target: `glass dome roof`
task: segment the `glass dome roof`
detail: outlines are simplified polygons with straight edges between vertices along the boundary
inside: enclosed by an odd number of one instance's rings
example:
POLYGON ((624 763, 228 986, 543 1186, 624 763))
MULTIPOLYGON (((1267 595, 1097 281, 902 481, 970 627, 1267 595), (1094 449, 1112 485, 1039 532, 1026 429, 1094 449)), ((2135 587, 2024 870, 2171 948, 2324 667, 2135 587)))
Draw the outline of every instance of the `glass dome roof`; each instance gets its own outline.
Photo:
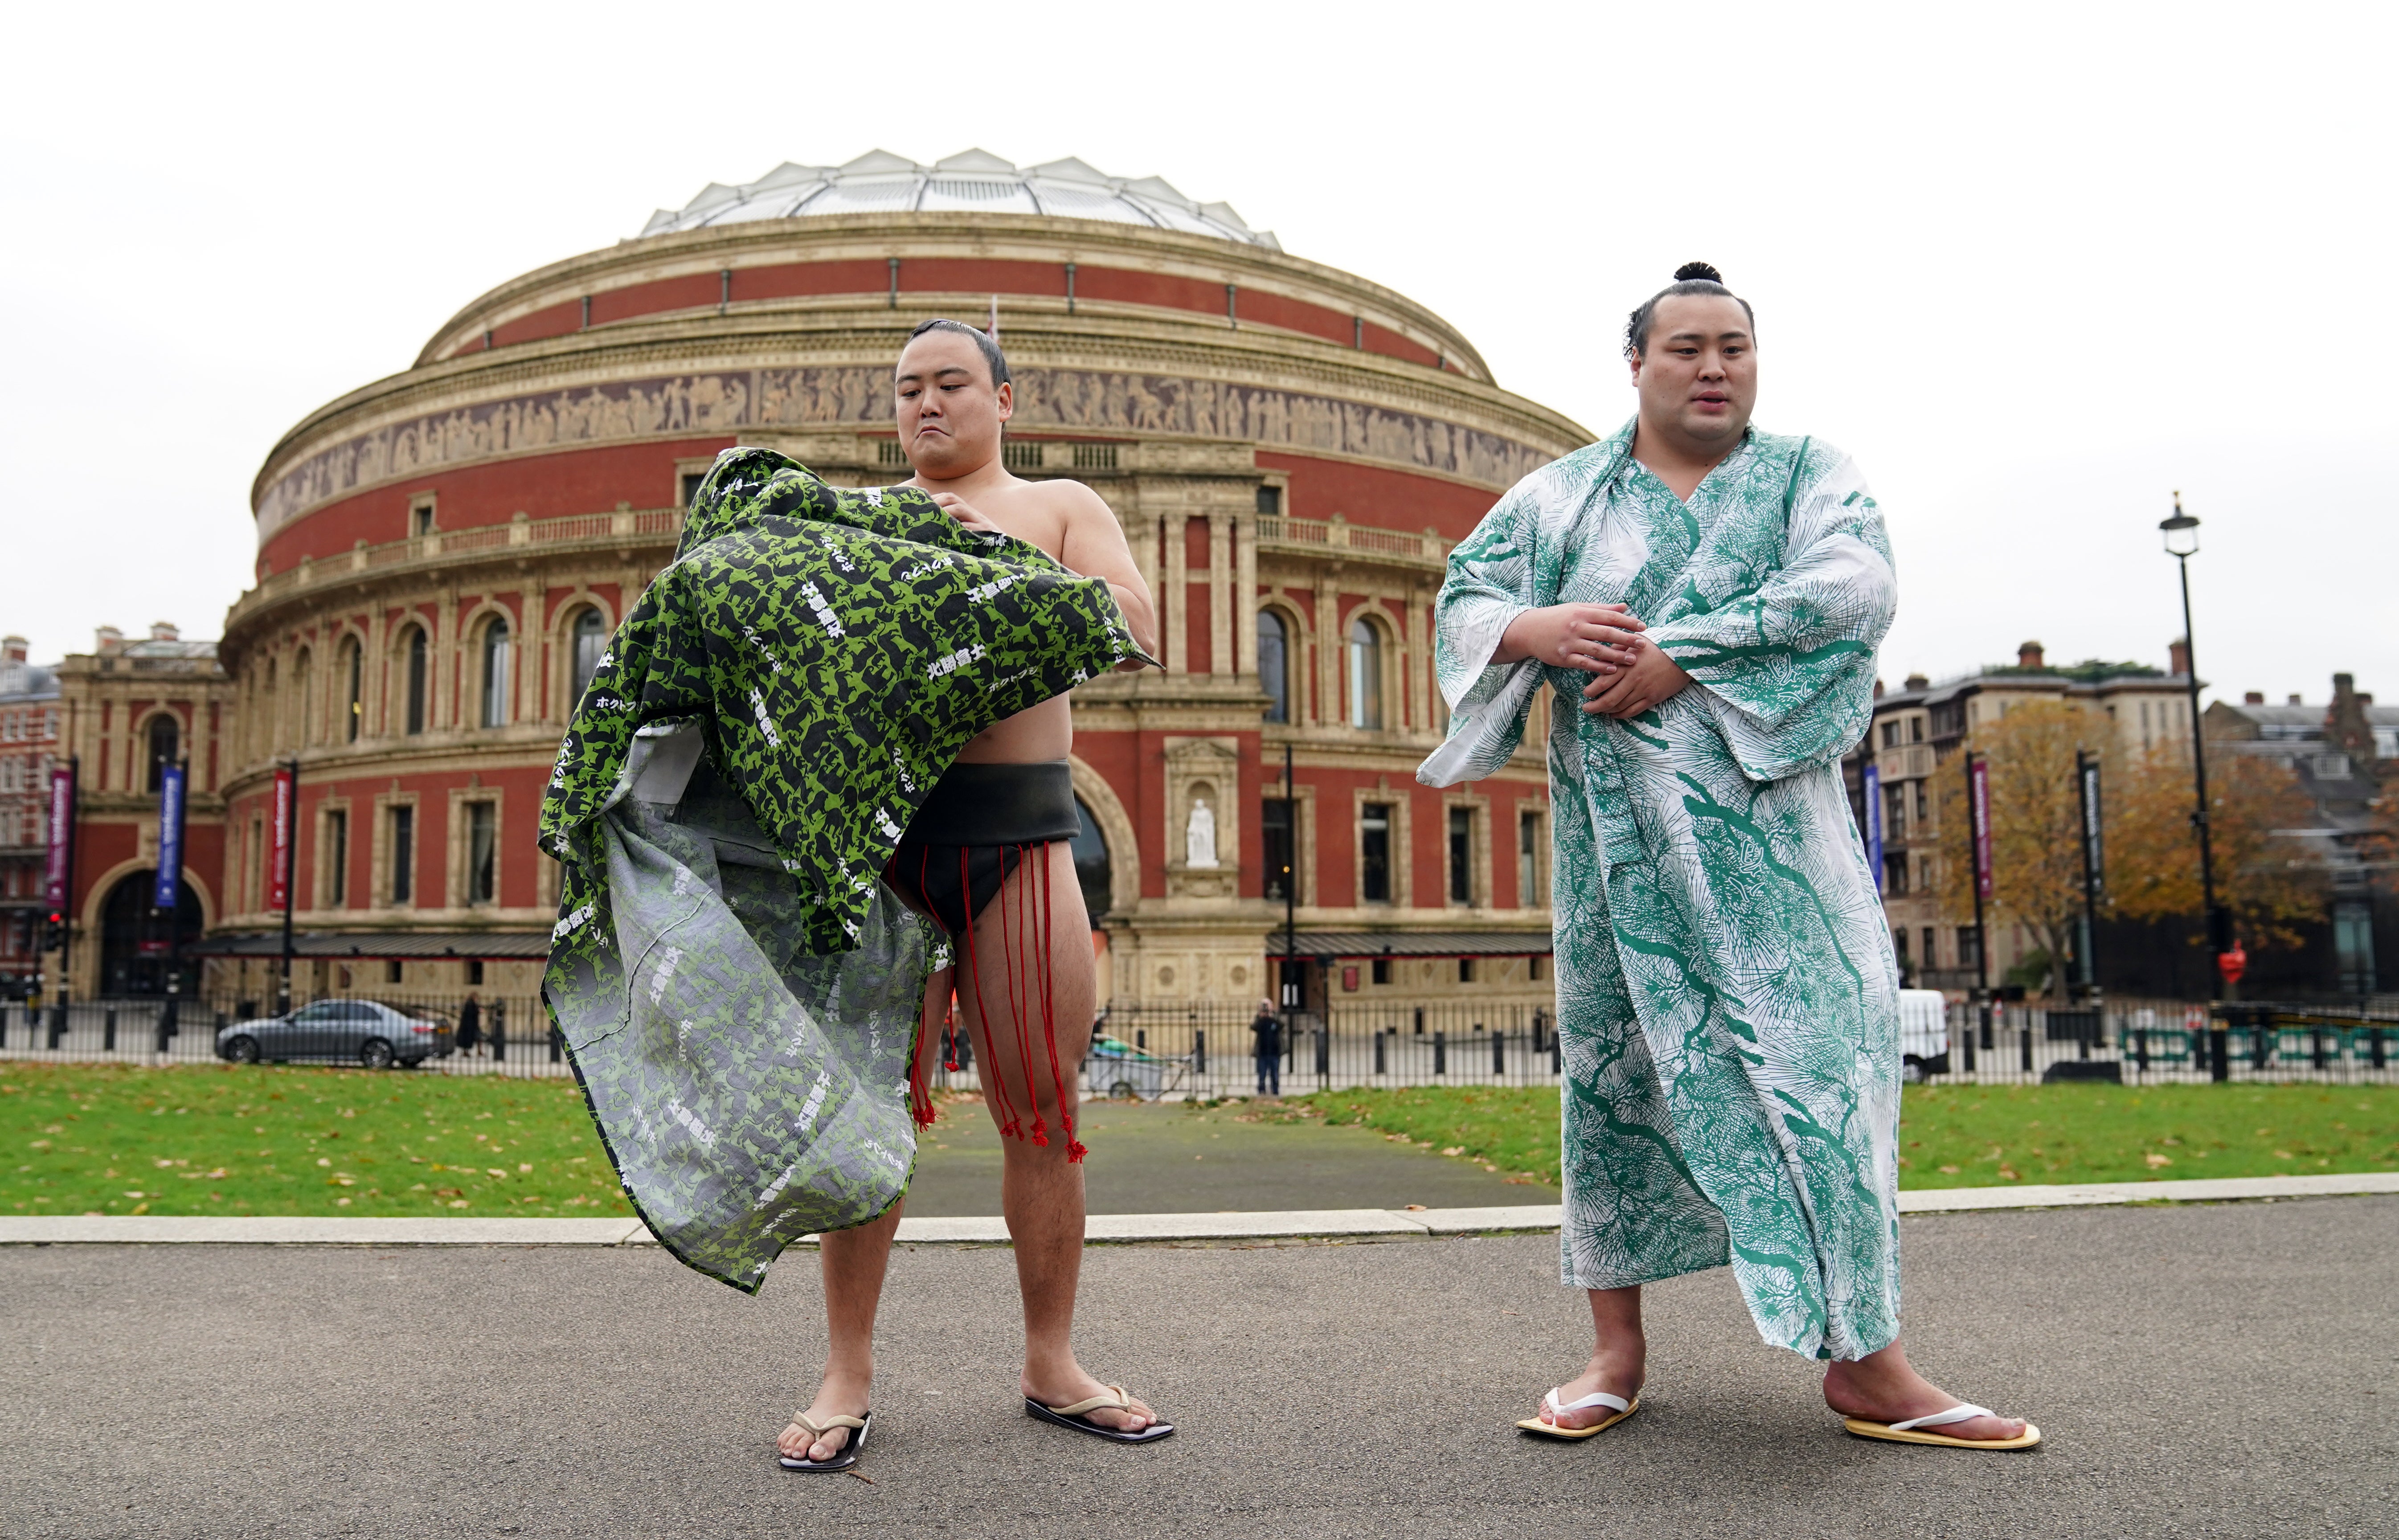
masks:
POLYGON ((1023 213, 1104 221, 1210 236, 1281 250, 1273 233, 1253 230, 1224 202, 1198 204, 1156 176, 1135 180, 1111 177, 1073 157, 1023 169, 976 148, 928 167, 879 149, 835 169, 786 163, 755 182, 736 186, 712 183, 681 210, 657 210, 641 232, 645 236, 757 220, 848 213, 924 210, 1023 213))

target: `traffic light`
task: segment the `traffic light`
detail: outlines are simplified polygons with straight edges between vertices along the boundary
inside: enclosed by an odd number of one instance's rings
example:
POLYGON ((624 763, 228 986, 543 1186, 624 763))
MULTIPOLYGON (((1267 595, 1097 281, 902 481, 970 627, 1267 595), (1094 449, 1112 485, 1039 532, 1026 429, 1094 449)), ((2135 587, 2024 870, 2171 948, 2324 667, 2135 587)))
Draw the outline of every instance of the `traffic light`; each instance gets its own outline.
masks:
POLYGON ((46 952, 61 951, 65 944, 66 933, 65 918, 62 912, 53 910, 47 914, 44 926, 42 951, 46 952))

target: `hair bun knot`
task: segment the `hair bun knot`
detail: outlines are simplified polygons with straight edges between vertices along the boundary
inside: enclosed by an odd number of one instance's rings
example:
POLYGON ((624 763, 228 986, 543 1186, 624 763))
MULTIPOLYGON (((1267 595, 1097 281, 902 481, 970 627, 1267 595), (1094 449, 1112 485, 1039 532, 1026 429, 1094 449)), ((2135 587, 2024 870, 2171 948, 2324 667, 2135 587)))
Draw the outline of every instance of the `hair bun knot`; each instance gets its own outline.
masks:
POLYGON ((1724 280, 1722 275, 1714 265, 1702 262, 1686 263, 1677 268, 1673 276, 1675 282, 1703 280, 1721 284, 1724 280))

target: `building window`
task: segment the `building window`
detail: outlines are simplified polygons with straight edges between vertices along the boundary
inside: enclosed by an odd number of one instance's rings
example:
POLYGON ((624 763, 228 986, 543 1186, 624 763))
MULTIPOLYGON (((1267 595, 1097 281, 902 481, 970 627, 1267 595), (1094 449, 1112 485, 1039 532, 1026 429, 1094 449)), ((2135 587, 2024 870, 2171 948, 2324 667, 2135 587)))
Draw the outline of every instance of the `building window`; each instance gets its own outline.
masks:
POLYGON ((1371 621, 1362 618, 1353 623, 1349 635, 1349 723, 1352 727, 1379 730, 1383 725, 1380 633, 1371 621))
POLYGON ((390 831, 390 900, 395 905, 411 904, 413 897, 414 807, 400 806, 389 810, 390 831))
POLYGON ((2315 777, 2326 779, 2344 779, 2350 777, 2352 771, 2350 756, 2344 752, 2324 752, 2314 755, 2311 767, 2315 777))
POLYGON ((1518 896, 1520 906, 1527 908, 1539 907, 1545 900, 1541 888, 1538 858, 1540 840, 1540 815, 1536 812, 1522 812, 1518 819, 1518 896))
POLYGON ((1273 485, 1262 485, 1256 489, 1255 501, 1255 512, 1262 516, 1277 517, 1281 514, 1282 489, 1273 485))
POLYGON ((360 735, 362 717, 362 649, 356 638, 346 640, 343 648, 343 673, 346 703, 344 733, 346 742, 356 742, 360 735))
POLYGON ((1469 957, 1462 957, 1457 960, 1457 975, 1459 983, 1472 983, 1475 978, 1475 959, 1469 957))
POLYGON ((430 498, 416 503, 411 509, 411 534, 421 537, 431 534, 435 527, 435 504, 430 498))
POLYGON ((1457 904, 1471 904, 1473 898, 1472 868, 1472 837, 1473 809, 1466 807, 1454 807, 1448 810, 1447 820, 1449 873, 1448 887, 1450 902, 1457 904))
POLYGON ((1921 929, 1922 963, 1926 968, 1937 967, 1937 930, 1931 926, 1926 926, 1921 929))
POLYGON ((692 507, 709 473, 702 471, 684 472, 679 479, 679 507, 685 508, 692 507))
POLYGON ((1892 852, 1885 855, 1886 879, 1886 891, 1892 896, 1903 896, 1909 892, 1908 879, 1909 866, 1907 857, 1903 853, 1892 852))
POLYGON ((1979 931, 1972 926, 1959 926, 1956 933, 1958 966, 1962 970, 1978 970, 1981 966, 1981 943, 1979 931))
POLYGON ((1909 741, 1913 743, 1922 743, 1925 738, 1925 719, 1921 716, 1911 716, 1909 720, 1909 741))
POLYGON ((161 790, 164 768, 178 762, 180 755, 180 723, 171 713, 161 713, 152 719, 147 729, 148 763, 146 788, 153 794, 161 790))
POLYGON ((1391 966, 1389 958, 1376 958, 1371 961, 1371 982, 1376 985, 1389 985, 1391 978, 1391 966))
POLYGON ((1892 934, 1897 963, 1904 976, 1912 970, 1909 945, 1909 931, 1903 926, 1895 929, 1892 934))
POLYGON ((1365 902, 1388 902, 1391 900, 1390 860, 1390 804, 1367 804, 1362 806, 1361 824, 1361 898, 1365 902))
POLYGON ((573 699, 578 703, 589 686, 607 646, 608 637, 599 610, 587 607, 576 615, 573 628, 573 699))
POLYGON ((468 818, 468 901, 471 906, 496 902, 496 805, 486 801, 466 804, 468 818))
POLYGON ((1291 720, 1287 628, 1282 616, 1270 609, 1260 609, 1256 615, 1258 669, 1262 686, 1270 700, 1262 719, 1270 723, 1287 723, 1291 720))
POLYGON ((346 811, 327 811, 325 816, 324 831, 327 870, 327 907, 338 909, 346 906, 347 882, 348 832, 346 811))
POLYGON ((386 982, 394 985, 402 983, 404 979, 404 963, 399 959, 391 959, 386 962, 386 982))
POLYGON ((1527 957, 1527 977, 1530 981, 1538 982, 1543 979, 1545 968, 1545 960, 1539 953, 1527 957))
POLYGON ((1886 748, 1896 748, 1900 742, 1901 724, 1896 719, 1883 723, 1881 731, 1882 746, 1886 748))
POLYGON ((1263 897, 1270 900, 1285 903, 1294 897, 1294 803, 1286 799, 1267 799, 1262 804, 1261 815, 1264 874, 1263 897))
POLYGON ((1894 840, 1904 839, 1906 829, 1906 783, 1898 783, 1886 788, 1885 807, 1888 838, 1894 840))
POLYGON ((413 627, 408 636, 406 663, 406 691, 404 730, 409 735, 419 735, 425 730, 427 719, 428 671, 428 644, 427 633, 422 627, 413 627))
POLYGON ((481 706, 480 725, 488 729, 507 725, 511 678, 512 648, 508 620, 496 615, 488 620, 481 636, 481 706))

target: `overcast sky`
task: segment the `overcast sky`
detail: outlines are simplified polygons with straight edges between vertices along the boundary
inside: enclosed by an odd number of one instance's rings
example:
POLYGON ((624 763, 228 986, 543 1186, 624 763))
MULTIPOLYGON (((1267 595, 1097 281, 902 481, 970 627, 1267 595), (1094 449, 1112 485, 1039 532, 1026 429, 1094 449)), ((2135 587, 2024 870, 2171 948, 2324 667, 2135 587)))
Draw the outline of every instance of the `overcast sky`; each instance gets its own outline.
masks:
POLYGON ((1623 313, 1689 259, 1713 261, 1760 312, 1763 427, 1827 438, 1857 454, 1891 518, 1903 590, 1884 674, 1962 672, 2039 637, 2053 658, 2162 658, 2180 624, 2172 566, 2154 533, 2175 488, 2204 525, 2193 573, 2202 672, 2223 688, 2324 697, 2336 669, 2399 701, 2394 379, 2392 8, 2386 6, 1498 7, 753 6, 42 7, 14 15, 4 128, 0 630, 23 631, 45 660, 162 616, 212 637, 251 569, 250 480, 278 437, 311 408, 407 364, 438 325, 482 290, 532 267, 636 234, 651 210, 792 161, 836 164, 878 146, 927 162, 974 145, 1024 164, 1067 155, 1231 205, 1294 253, 1359 273, 1425 302, 1473 338, 1504 385, 1606 432, 1633 405, 1614 342, 1623 313))

